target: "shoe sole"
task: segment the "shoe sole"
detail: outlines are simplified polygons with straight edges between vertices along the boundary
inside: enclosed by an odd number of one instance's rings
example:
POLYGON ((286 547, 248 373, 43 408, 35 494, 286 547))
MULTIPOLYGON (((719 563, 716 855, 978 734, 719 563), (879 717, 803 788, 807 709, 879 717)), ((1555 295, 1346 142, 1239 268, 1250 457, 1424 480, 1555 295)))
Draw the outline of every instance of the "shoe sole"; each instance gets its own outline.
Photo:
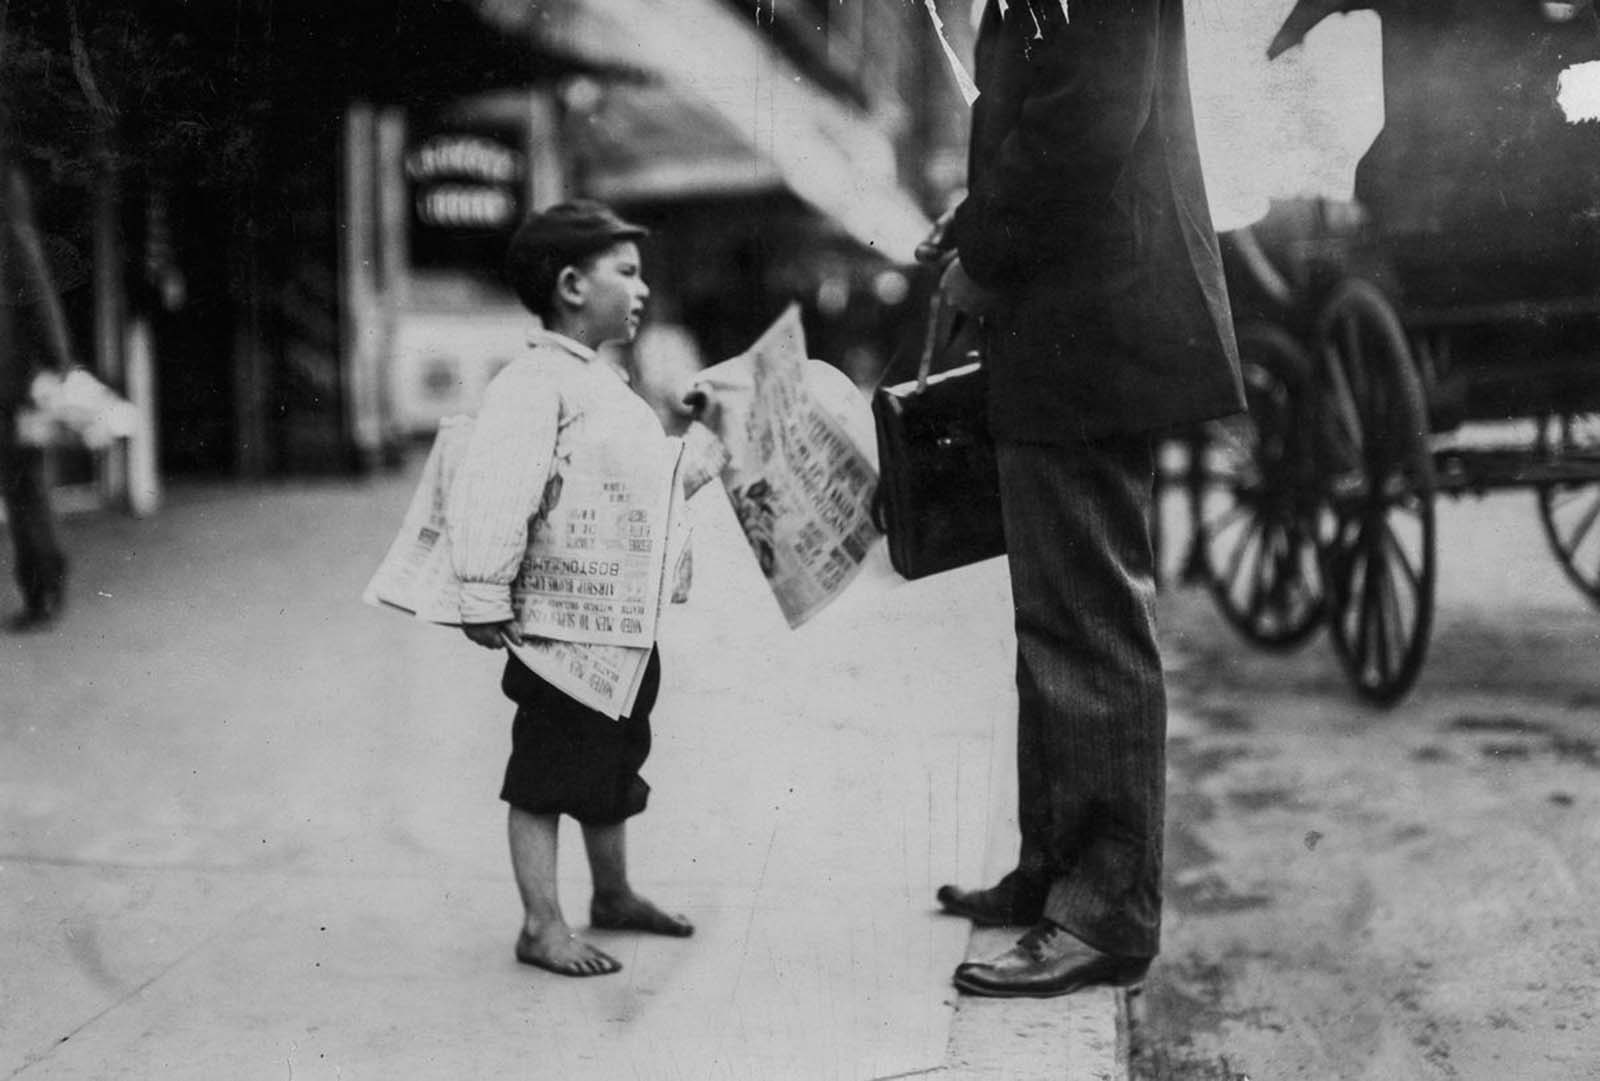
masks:
POLYGON ((1028 989, 1010 988, 954 977, 952 981, 958 990, 975 996, 995 998, 1049 998, 1060 997, 1090 988, 1101 987, 1121 989, 1138 989, 1146 978, 1142 975, 1124 980, 1080 981, 1058 987, 1053 986, 1037 987, 1028 989))
POLYGON ((975 926, 989 928, 1016 928, 1025 929, 1034 925, 1037 921, 998 919, 991 917, 949 908, 944 908, 944 914, 968 920, 975 926))

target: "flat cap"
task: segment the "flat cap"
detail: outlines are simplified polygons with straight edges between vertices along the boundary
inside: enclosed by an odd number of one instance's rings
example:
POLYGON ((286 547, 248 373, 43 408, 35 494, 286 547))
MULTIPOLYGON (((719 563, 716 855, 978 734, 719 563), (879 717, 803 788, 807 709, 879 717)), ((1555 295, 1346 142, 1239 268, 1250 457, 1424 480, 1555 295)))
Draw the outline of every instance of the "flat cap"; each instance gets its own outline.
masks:
POLYGON ((605 204, 590 199, 576 199, 553 205, 542 211, 529 215, 519 227, 512 243, 513 249, 557 253, 570 257, 585 255, 605 248, 618 241, 639 239, 648 235, 648 229, 624 220, 605 204))

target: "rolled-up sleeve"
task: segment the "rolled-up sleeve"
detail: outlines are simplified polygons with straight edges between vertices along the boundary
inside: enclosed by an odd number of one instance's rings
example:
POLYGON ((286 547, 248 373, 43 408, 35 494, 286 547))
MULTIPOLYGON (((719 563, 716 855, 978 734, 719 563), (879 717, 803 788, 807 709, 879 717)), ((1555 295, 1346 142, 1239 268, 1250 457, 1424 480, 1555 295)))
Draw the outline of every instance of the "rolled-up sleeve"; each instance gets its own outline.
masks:
POLYGON ((512 619, 511 586, 525 553, 529 521, 538 510, 553 463, 560 420, 560 391, 540 365, 515 363, 502 371, 490 384, 450 492, 447 520, 454 572, 461 583, 460 616, 462 623, 492 623, 512 619))

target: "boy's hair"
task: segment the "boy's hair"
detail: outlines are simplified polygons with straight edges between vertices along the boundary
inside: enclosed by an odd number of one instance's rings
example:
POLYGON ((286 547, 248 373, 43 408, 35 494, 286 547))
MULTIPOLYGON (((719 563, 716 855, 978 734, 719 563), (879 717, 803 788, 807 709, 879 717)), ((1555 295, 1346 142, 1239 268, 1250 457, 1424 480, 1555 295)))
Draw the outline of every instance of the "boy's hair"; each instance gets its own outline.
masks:
POLYGON ((648 229, 626 221, 604 204, 594 200, 578 199, 554 205, 527 217, 512 236, 505 259, 505 277, 523 305, 548 323, 555 314, 555 289, 562 271, 568 267, 583 268, 589 259, 622 241, 647 237, 648 229))

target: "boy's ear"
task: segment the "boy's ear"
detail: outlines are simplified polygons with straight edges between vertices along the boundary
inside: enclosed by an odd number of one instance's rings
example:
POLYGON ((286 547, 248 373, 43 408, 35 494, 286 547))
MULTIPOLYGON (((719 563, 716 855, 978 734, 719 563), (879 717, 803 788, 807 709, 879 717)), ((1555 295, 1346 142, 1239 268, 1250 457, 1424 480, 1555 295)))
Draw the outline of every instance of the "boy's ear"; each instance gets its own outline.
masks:
POLYGON ((561 302, 572 307, 582 307, 585 298, 587 287, 587 279, 577 267, 569 265, 561 270, 557 278, 555 291, 557 299, 561 302))

